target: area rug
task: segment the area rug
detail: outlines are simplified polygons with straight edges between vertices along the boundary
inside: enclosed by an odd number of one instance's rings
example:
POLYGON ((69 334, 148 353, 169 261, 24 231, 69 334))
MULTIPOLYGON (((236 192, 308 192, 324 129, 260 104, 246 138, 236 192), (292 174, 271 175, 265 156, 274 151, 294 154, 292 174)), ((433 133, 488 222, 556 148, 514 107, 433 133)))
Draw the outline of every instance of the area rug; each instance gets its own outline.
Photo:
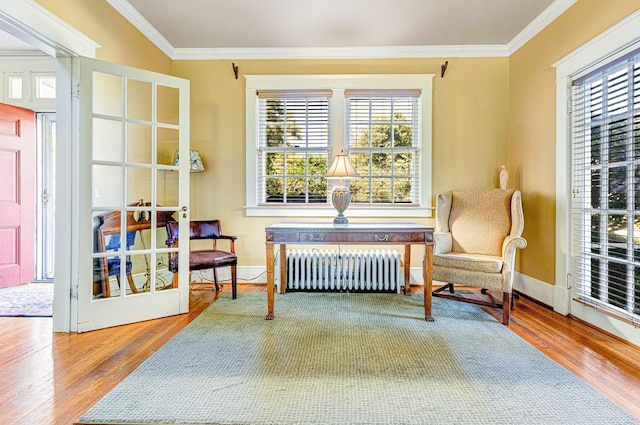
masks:
POLYGON ((296 293, 275 296, 275 320, 265 321, 266 294, 242 292, 235 301, 226 293, 80 418, 80 423, 128 424, 354 424, 638 424, 632 417, 474 305, 439 299, 434 299, 433 324, 423 321, 422 297, 387 294, 318 294, 296 293))
POLYGON ((53 291, 53 283, 29 283, 0 289, 0 316, 48 317, 52 317, 53 291))

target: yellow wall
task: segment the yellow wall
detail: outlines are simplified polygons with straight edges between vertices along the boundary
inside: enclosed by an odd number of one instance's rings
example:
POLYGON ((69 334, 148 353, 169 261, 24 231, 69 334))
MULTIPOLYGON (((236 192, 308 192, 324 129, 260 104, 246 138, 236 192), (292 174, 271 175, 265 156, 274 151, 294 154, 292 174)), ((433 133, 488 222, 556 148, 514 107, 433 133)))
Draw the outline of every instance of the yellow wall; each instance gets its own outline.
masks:
POLYGON ((528 242, 528 247, 520 252, 519 272, 548 283, 555 283, 555 191, 556 177, 555 173, 556 89, 554 63, 640 8, 640 0, 580 0, 509 58, 509 151, 508 164, 515 182, 523 191, 525 226, 524 236, 528 242))
POLYGON ((167 74, 171 71, 171 60, 104 0, 35 0, 41 5, 46 8, 101 45, 96 54, 97 59, 167 74))
MULTIPOLYGON (((240 78, 234 79, 231 61, 175 61, 172 74, 191 80, 191 146, 202 154, 208 171, 191 176, 191 203, 193 219, 221 218, 225 232, 239 236, 237 248, 240 265, 263 266, 265 261, 264 244, 264 227, 278 221, 296 219, 296 217, 245 217, 243 208, 245 202, 245 85, 242 75, 275 74, 434 73, 433 104, 433 195, 454 188, 481 186, 497 187, 500 165, 507 162, 508 71, 508 58, 475 58, 471 59, 450 59, 445 78, 440 78, 440 67, 446 59, 364 60, 296 60, 234 61, 239 66, 240 78)), ((432 224, 431 219, 411 220, 432 224)), ((414 255, 414 265, 420 265, 418 255, 414 255)))

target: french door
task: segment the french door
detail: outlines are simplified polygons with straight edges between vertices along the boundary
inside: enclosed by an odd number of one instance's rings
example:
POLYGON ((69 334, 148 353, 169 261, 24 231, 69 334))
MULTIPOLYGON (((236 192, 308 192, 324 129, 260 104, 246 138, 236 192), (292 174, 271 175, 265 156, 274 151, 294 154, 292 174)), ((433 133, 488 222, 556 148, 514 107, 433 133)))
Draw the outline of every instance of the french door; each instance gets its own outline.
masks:
POLYGON ((78 258, 77 331, 81 332, 188 312, 189 302, 188 268, 177 270, 168 263, 168 252, 178 252, 179 264, 188 264, 188 244, 176 249, 166 247, 166 221, 179 221, 181 240, 188 240, 189 200, 189 162, 183 161, 175 165, 175 156, 189 157, 189 82, 183 79, 86 58, 79 58, 79 126, 80 130, 78 199, 79 229, 78 258), (176 271, 179 277, 176 282, 173 278, 176 271))

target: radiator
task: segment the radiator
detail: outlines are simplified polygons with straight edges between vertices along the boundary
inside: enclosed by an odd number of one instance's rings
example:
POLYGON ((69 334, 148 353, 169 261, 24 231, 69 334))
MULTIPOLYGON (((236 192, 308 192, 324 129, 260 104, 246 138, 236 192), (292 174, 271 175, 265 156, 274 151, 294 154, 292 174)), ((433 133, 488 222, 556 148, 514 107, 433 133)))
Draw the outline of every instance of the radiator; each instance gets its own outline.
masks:
MULTIPOLYGON (((392 250, 349 250, 340 252, 324 250, 287 250, 286 267, 286 291, 342 291, 365 292, 392 292, 399 293, 404 284, 404 279, 400 253, 392 250)), ((281 282, 279 282, 280 273, 279 266, 280 262, 276 261, 275 276, 279 290, 281 282)))

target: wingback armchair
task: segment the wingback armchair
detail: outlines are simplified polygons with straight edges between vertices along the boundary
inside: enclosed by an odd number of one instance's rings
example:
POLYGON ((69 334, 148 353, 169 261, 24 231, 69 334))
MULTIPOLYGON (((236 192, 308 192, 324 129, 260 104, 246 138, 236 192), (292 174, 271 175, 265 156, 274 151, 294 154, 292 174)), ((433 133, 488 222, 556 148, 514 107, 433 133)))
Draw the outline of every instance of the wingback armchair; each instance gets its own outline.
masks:
POLYGON ((456 190, 437 195, 436 203, 436 223, 434 235, 435 242, 433 264, 433 279, 446 283, 433 292, 435 296, 473 303, 503 309, 502 323, 508 326, 510 319, 516 250, 525 248, 527 243, 522 236, 524 224, 521 195, 520 191, 488 188, 456 190), (483 297, 468 297, 455 294, 454 284, 482 288, 483 297), (488 291, 497 291, 502 293, 502 301, 493 299, 488 291), (491 301, 482 299, 489 297, 491 301))

